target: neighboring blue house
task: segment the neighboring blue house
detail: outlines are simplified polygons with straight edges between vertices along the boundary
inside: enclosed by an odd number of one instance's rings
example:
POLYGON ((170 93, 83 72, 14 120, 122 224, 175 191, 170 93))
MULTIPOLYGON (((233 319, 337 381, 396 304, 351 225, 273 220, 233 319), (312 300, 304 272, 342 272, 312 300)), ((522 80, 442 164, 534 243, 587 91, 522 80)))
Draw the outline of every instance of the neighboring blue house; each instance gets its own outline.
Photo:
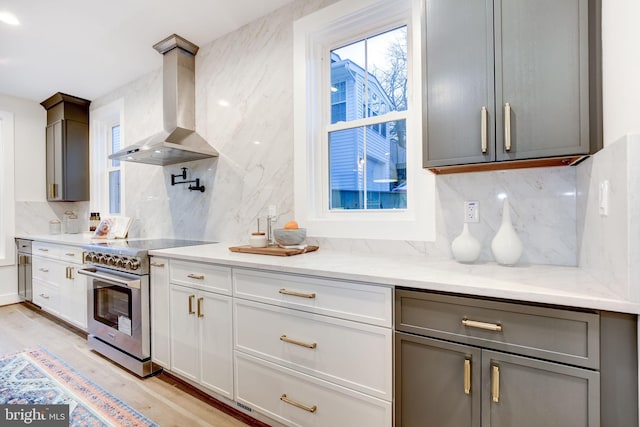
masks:
MULTIPOLYGON (((330 205, 331 209, 364 209, 365 169, 366 171, 367 209, 383 209, 406 208, 406 148, 404 132, 404 121, 377 124, 366 128, 366 156, 365 152, 365 128, 361 127, 330 133, 330 183, 332 191, 330 205)), ((342 60, 337 54, 332 53, 331 60, 331 122, 336 123, 385 113, 390 110, 391 102, 376 77, 349 59, 342 60), (367 77, 371 101, 368 107, 365 97, 365 81, 367 77)))

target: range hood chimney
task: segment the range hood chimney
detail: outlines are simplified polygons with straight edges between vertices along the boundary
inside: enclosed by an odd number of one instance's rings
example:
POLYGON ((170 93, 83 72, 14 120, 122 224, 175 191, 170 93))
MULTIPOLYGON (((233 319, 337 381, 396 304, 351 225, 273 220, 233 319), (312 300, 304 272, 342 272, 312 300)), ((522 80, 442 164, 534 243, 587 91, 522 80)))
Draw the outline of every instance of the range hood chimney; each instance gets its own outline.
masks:
POLYGON ((218 152, 195 131, 195 56, 199 47, 178 35, 174 34, 152 46, 163 55, 163 124, 164 130, 110 155, 109 159, 159 165, 168 165, 218 156, 218 152))

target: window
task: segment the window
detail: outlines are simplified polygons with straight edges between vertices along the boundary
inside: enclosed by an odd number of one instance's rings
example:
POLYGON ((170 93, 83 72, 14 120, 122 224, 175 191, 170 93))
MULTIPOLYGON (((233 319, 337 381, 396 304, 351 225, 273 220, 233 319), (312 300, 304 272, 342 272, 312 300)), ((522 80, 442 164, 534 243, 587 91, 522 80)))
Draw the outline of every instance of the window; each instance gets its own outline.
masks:
POLYGON ((124 173, 119 160, 111 160, 107 157, 114 152, 118 151, 123 144, 123 100, 119 100, 91 112, 91 144, 92 152, 91 211, 100 212, 102 217, 109 215, 122 215, 124 211, 123 201, 124 173))
POLYGON ((294 181, 295 215, 308 229, 308 235, 322 237, 359 238, 429 241, 435 239, 435 181, 433 175, 422 169, 421 125, 421 80, 415 77, 421 76, 421 28, 422 0, 344 0, 296 21, 294 25, 294 181))
MULTIPOLYGON (((111 160, 107 159, 108 165, 109 186, 108 187, 109 214, 121 214, 120 204, 121 182, 120 178, 121 174, 120 165, 120 160, 111 160)), ((111 126, 110 137, 109 150, 108 154, 110 155, 120 149, 120 123, 111 126)))
POLYGON ((12 113, 0 111, 0 266, 5 265, 13 265, 15 262, 15 247, 13 239, 15 224, 14 169, 14 117, 12 113))
POLYGON ((405 128, 407 104, 406 98, 407 68, 407 25, 365 38, 331 51, 329 89, 331 93, 331 126, 327 127, 330 190, 329 209, 352 209, 363 210, 406 209, 406 194, 396 188, 406 188, 406 175, 403 180, 398 180, 398 163, 406 159, 406 135, 405 128), (343 105, 344 114, 337 121, 335 105, 343 105), (345 92, 346 83, 357 89, 345 92), (364 119, 368 125, 358 119, 364 119), (391 121, 387 118, 400 119, 391 121))

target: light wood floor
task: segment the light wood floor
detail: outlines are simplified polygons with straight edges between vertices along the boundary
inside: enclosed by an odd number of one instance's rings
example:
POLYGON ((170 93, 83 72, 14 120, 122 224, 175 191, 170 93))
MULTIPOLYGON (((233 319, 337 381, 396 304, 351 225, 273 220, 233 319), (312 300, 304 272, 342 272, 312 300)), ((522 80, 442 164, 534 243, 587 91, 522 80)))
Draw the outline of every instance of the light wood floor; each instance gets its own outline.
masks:
POLYGON ((0 355, 19 351, 38 345, 42 346, 62 359, 71 366, 161 426, 208 426, 223 427, 246 426, 244 423, 220 411, 201 400, 186 393, 157 377, 141 379, 110 362, 88 348, 86 340, 69 329, 21 304, 0 307, 0 355))

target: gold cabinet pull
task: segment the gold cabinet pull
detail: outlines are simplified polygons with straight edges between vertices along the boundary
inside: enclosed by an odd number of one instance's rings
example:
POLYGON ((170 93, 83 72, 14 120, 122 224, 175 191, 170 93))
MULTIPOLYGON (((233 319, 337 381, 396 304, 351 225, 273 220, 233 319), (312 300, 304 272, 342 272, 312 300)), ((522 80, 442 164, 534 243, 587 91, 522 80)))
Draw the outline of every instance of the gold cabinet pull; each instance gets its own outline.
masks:
POLYGON ((47 273, 48 271, 49 273, 49 270, 45 268, 39 268, 39 271, 47 273))
POLYGON ((69 270, 68 274, 68 278, 73 280, 74 279, 73 272, 74 267, 68 267, 69 270))
POLYGON ((49 198, 52 199, 57 197, 57 184, 49 184, 49 198))
POLYGON ((464 362, 464 394, 469 395, 471 391, 471 360, 469 359, 465 359, 464 362))
POLYGON ((486 330, 497 332, 502 332, 502 325, 500 324, 490 323, 477 321, 466 319, 462 319, 462 326, 486 330))
POLYGON ((282 335, 280 338, 281 341, 289 343, 308 348, 313 349, 317 348, 317 343, 308 343, 287 337, 286 335, 282 335))
POLYGON ((498 404, 500 396, 499 381, 500 374, 498 365, 492 365, 492 376, 491 393, 492 401, 498 404))
POLYGON ((504 146, 506 151, 511 151, 511 107, 509 103, 505 103, 504 108, 504 146))
POLYGON ((286 394, 282 394, 280 398, 280 400, 284 402, 304 410, 313 413, 315 413, 317 409, 317 405, 309 406, 305 405, 292 399, 288 398, 286 394))
POLYGON ((279 294, 294 296, 304 298, 312 299, 316 298, 316 294, 314 293, 304 293, 293 291, 288 290, 284 288, 283 288, 279 290, 279 294))
POLYGON ((38 248, 39 251, 48 252, 48 249, 46 248, 38 248))
POLYGON ((69 267, 66 267, 66 278, 69 279, 70 277, 69 267))
POLYGON ((204 280, 205 276, 204 275, 200 275, 192 273, 191 273, 186 276, 189 278, 200 280, 204 280))
POLYGON ((47 295, 45 294, 40 294, 41 297, 48 300, 49 299, 51 298, 47 295))
POLYGON ((188 304, 189 314, 195 314, 195 312, 193 310, 193 301, 195 297, 195 295, 190 295, 189 297, 188 304))
POLYGON ((164 267, 165 265, 164 263, 152 262, 151 261, 151 266, 156 267, 164 267))
POLYGON ((488 128, 487 124, 488 116, 488 112, 486 106, 482 106, 481 111, 481 149, 483 154, 486 154, 488 149, 487 140, 488 136, 487 132, 488 128))
POLYGON ((204 314, 202 313, 202 309, 201 305, 204 299, 205 298, 201 297, 197 299, 197 317, 202 318, 200 317, 204 317, 204 314))
POLYGON ((75 253, 65 253, 66 256, 74 257, 75 255, 75 253))

